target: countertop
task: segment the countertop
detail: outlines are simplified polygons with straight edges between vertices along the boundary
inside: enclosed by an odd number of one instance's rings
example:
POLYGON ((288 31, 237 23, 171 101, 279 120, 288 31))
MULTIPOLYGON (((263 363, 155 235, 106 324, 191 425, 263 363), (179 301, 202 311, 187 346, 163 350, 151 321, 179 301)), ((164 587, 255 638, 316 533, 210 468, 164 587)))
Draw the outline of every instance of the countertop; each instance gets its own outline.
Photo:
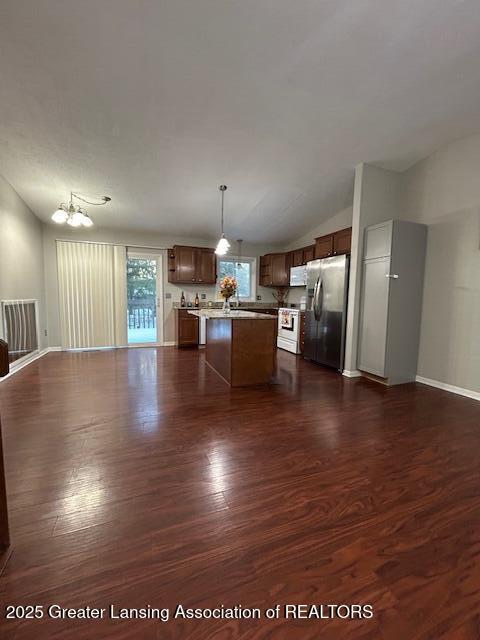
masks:
MULTIPOLYGON (((278 305, 268 303, 254 302, 249 303, 247 302, 242 302, 238 308, 236 304, 237 301, 231 302, 231 310, 241 310, 261 312, 266 310, 273 311, 278 311, 278 305)), ((183 308, 179 302, 173 302, 173 309, 198 310, 214 310, 221 311, 223 307, 223 302, 215 302, 209 306, 209 303, 204 301, 200 301, 200 307, 189 306, 191 307, 185 306, 183 308)))
POLYGON ((226 319, 241 319, 258 320, 267 319, 271 320, 276 318, 270 314, 239 310, 232 310, 228 313, 226 313, 220 309, 191 309, 187 308, 189 314, 199 317, 203 317, 213 319, 217 318, 226 319))

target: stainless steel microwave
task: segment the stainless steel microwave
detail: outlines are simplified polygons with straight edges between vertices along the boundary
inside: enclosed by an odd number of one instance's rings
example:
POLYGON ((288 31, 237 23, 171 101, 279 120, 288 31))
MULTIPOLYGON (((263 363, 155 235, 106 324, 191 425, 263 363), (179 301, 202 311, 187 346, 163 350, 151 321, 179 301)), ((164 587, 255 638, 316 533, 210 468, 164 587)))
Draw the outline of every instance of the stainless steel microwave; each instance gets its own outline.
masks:
POLYGON ((295 287, 306 286, 306 277, 307 271, 305 265, 301 266, 293 267, 290 270, 290 286, 295 287))

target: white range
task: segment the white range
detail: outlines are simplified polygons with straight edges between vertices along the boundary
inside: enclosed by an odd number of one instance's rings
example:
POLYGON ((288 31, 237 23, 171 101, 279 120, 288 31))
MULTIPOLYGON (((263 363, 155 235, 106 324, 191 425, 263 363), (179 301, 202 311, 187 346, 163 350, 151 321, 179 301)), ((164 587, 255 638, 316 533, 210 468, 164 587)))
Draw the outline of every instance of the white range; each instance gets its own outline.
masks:
POLYGON ((295 354, 300 354, 300 310, 291 308, 280 308, 278 311, 278 324, 277 347, 284 349, 295 354))

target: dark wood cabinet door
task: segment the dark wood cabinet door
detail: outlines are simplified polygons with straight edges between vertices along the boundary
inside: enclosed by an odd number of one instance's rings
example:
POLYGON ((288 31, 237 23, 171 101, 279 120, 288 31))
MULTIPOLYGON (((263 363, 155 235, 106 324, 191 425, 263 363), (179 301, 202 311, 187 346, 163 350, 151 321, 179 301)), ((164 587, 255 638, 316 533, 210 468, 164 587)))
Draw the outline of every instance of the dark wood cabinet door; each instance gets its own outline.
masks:
POLYGON ((286 254, 272 254, 272 282, 273 286, 287 286, 289 283, 289 278, 287 273, 286 262, 286 254))
POLYGON ((295 266, 294 263, 294 251, 290 251, 285 254, 285 266, 287 273, 288 281, 290 278, 290 271, 291 267, 295 266))
POLYGON ((339 231, 334 234, 333 251, 335 255, 349 254, 351 251, 351 241, 352 229, 348 228, 343 230, 339 231))
POLYGON ((199 322, 198 317, 190 315, 185 309, 179 309, 177 312, 176 323, 177 321, 176 334, 176 341, 178 347, 194 346, 198 345, 199 339, 199 322))
POLYGON ((292 252, 293 255, 292 264, 293 267, 300 266, 305 263, 304 262, 303 253, 304 253, 303 249, 299 249, 292 252))
POLYGON ((197 282, 204 284, 216 284, 216 257, 213 249, 198 249, 197 260, 197 282))
POLYGON ((316 239, 315 250, 315 257, 316 259, 329 257, 333 255, 333 235, 327 235, 316 239))
POLYGON ((175 246, 175 281, 181 283, 188 283, 190 282, 195 283, 197 280, 197 248, 185 246, 175 246))
POLYGON ((175 252, 173 248, 167 250, 168 277, 168 282, 172 283, 176 283, 176 271, 175 256, 175 252))
POLYGON ((272 278, 272 262, 271 255, 261 256, 260 263, 260 285, 265 287, 273 285, 272 278))
POLYGON ((300 351, 303 355, 304 351, 305 339, 305 313, 301 311, 300 316, 300 338, 299 343, 300 351))
POLYGON ((312 246, 305 247, 303 250, 303 260, 302 264, 308 264, 306 263, 315 259, 315 245, 310 245, 312 246))

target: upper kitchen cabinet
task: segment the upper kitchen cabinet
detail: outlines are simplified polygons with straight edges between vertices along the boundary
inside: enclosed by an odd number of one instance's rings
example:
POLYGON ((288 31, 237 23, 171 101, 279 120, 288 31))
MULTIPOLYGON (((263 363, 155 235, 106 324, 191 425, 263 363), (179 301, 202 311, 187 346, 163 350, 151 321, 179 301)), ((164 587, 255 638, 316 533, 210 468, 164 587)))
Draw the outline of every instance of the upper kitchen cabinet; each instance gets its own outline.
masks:
POLYGON ((199 278, 196 282, 204 283, 215 284, 216 280, 216 257, 213 249, 200 249, 197 254, 198 266, 198 274, 199 278))
POLYGON ((301 247, 301 249, 295 250, 291 252, 291 262, 290 267, 294 267, 301 266, 304 264, 304 251, 301 247))
POLYGON ((351 247, 352 227, 339 231, 333 234, 333 251, 334 255, 339 255, 350 254, 351 250, 351 247))
POLYGON ((334 255, 349 254, 351 243, 351 227, 316 239, 315 245, 311 245, 284 253, 273 253, 265 255, 260 258, 260 278, 259 282, 261 286, 269 287, 278 287, 289 286, 290 282, 290 268, 305 265, 309 262, 317 258, 324 258, 334 255))
POLYGON ((170 283, 187 284, 216 284, 216 260, 214 250, 215 249, 175 245, 173 248, 168 250, 168 279, 170 283))
POLYGON ((303 264, 307 264, 310 260, 311 261, 315 259, 315 245, 310 245, 312 246, 305 247, 303 250, 303 264))
POLYGON ((287 268, 287 254, 283 253, 277 254, 272 254, 272 280, 273 286, 289 286, 289 268, 287 268))
POLYGON ((260 257, 260 269, 259 284, 262 286, 272 286, 271 256, 272 255, 265 255, 260 257))
POLYGON ((260 285, 278 287, 289 285, 289 254, 285 253, 272 253, 261 257, 260 262, 260 285))
POLYGON ((315 257, 316 259, 329 257, 333 255, 333 234, 316 238, 315 247, 315 257))
POLYGON ((336 255, 350 254, 351 248, 351 228, 347 228, 331 234, 316 238, 315 249, 315 258, 324 258, 336 255))

